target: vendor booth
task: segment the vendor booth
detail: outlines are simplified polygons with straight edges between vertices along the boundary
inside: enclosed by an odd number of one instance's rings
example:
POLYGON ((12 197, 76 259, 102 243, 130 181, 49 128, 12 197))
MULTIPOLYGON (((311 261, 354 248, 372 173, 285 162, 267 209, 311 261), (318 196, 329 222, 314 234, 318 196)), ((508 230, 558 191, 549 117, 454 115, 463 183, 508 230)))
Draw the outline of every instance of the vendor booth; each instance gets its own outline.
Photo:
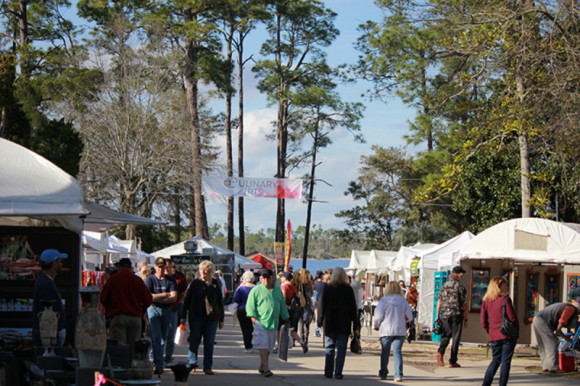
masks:
POLYGON ((209 260, 213 262, 216 270, 221 270, 226 284, 227 291, 233 293, 234 287, 235 272, 241 269, 260 269, 262 265, 243 256, 205 240, 198 235, 190 239, 152 253, 153 256, 158 257, 171 258, 177 266, 181 266, 186 272, 189 268, 192 272, 196 270, 199 263, 204 260, 209 260))
POLYGON ((580 224, 561 223, 539 218, 519 218, 505 221, 486 229, 462 247, 458 252, 462 267, 467 271, 462 280, 468 291, 470 317, 468 327, 463 334, 465 341, 486 343, 488 338, 479 322, 482 299, 490 279, 494 276, 505 276, 509 283, 509 294, 513 301, 520 324, 520 337, 517 343, 526 344, 536 344, 531 324, 534 314, 551 303, 572 301, 580 284, 580 224))

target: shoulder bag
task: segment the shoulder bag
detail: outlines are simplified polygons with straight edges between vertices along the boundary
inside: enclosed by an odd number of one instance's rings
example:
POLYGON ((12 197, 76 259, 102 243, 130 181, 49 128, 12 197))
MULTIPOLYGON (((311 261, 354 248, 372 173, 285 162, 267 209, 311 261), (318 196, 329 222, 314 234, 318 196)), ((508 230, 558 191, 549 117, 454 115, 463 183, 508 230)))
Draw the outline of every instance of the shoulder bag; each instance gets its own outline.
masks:
POLYGON ((502 308, 502 321, 500 331, 502 334, 511 338, 519 338, 519 330, 509 319, 506 312, 506 304, 507 296, 504 296, 502 308))

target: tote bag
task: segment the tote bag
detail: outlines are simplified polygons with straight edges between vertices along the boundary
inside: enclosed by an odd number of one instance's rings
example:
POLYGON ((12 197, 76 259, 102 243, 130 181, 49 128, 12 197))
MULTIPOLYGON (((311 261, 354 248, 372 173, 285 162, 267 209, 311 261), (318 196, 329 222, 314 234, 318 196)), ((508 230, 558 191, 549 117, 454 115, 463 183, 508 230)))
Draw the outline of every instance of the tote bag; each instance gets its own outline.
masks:
POLYGON ((506 312, 506 300, 507 296, 505 296, 503 300, 502 311, 502 321, 500 331, 502 334, 511 338, 519 338, 519 330, 509 319, 506 312))

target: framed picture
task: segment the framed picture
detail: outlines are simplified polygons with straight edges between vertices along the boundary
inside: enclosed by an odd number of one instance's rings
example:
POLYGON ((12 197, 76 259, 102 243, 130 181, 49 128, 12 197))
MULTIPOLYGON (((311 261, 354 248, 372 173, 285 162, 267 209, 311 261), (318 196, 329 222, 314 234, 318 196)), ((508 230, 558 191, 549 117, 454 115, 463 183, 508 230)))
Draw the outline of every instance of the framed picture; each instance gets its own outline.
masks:
POLYGON ((482 305, 483 301, 482 299, 487 289, 488 284, 490 279, 490 268, 472 268, 471 271, 470 299, 470 312, 480 312, 482 305))
POLYGON ((535 314, 538 310, 539 303, 538 284, 538 279, 539 275, 538 272, 528 270, 526 273, 526 298, 524 323, 528 324, 532 323, 533 318, 535 314))
POLYGON ((545 277, 545 292, 544 296, 545 300, 545 306, 559 302, 561 298, 560 293, 560 273, 555 269, 550 269, 544 273, 545 277))
POLYGON ((567 296, 566 298, 567 302, 571 302, 576 299, 580 297, 580 273, 568 273, 567 276, 567 296))

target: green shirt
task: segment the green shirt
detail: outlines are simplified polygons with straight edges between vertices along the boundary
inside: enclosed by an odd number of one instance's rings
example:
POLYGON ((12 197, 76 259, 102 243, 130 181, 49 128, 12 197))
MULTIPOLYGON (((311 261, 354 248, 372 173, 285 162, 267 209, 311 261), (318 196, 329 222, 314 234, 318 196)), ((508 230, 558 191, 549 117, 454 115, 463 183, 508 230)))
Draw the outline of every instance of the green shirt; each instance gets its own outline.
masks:
POLYGON ((249 293, 246 305, 246 312, 247 316, 256 318, 265 330, 277 330, 279 321, 279 319, 285 320, 289 318, 283 294, 279 287, 275 286, 271 291, 265 286, 261 284, 255 286, 249 293))

